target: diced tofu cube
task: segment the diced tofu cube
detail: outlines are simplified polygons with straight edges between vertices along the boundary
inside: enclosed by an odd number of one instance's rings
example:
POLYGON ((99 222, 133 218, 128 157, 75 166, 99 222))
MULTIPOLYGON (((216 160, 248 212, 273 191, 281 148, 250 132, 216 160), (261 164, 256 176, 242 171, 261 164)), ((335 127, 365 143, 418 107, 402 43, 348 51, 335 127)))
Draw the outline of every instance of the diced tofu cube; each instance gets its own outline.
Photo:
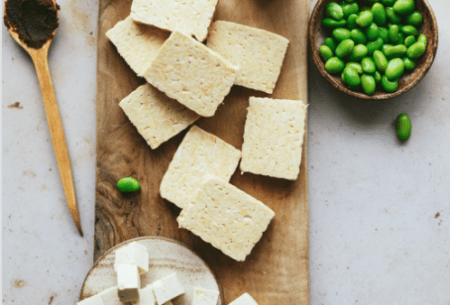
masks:
POLYGON ((194 298, 192 304, 193 305, 217 305, 218 298, 219 296, 219 291, 206 289, 198 288, 194 288, 194 298))
POLYGON ((166 277, 152 283, 153 290, 157 300, 158 304, 162 304, 173 299, 178 296, 185 293, 184 287, 180 284, 176 272, 166 277))
POLYGON ((230 305, 258 305, 258 303, 247 293, 245 293, 238 298, 229 304, 230 305))
POLYGON ((142 288, 139 292, 139 300, 136 302, 131 303, 134 305, 153 305, 157 304, 152 285, 149 285, 144 288, 142 288))
POLYGON ((118 266, 123 264, 128 265, 135 265, 139 268, 139 273, 142 274, 148 271, 149 265, 149 256, 147 248, 137 242, 132 242, 127 245, 118 249, 115 254, 115 262, 114 266, 116 273, 118 266))
POLYGON ((140 276, 137 265, 128 265, 122 264, 118 265, 116 270, 117 274, 118 290, 118 295, 121 302, 134 302, 139 300, 140 276))

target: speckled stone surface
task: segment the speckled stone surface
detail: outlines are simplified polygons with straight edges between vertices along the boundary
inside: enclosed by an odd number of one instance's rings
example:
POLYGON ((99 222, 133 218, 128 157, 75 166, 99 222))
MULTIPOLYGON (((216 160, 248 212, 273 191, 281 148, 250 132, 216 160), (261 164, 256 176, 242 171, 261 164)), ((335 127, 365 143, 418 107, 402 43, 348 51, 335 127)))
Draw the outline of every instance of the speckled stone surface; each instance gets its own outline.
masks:
MULTIPOLYGON (((309 132, 310 262, 311 304, 419 304, 450 305, 450 178, 450 62, 447 55, 450 51, 450 5, 448 1, 430 0, 439 24, 439 45, 436 59, 428 74, 420 84, 404 95, 387 101, 368 102, 349 97, 332 88, 320 75, 310 59, 309 64, 309 132), (395 117, 402 112, 411 116, 413 128, 411 138, 403 144, 396 138, 395 117)), ((95 152, 95 102, 97 1, 60 0, 60 26, 50 50, 49 63, 71 157, 83 228, 85 237, 79 236, 66 204, 49 133, 37 78, 30 58, 12 39, 2 25, 2 257, 2 304, 40 304, 64 305, 76 303, 83 280, 93 263, 95 152)))

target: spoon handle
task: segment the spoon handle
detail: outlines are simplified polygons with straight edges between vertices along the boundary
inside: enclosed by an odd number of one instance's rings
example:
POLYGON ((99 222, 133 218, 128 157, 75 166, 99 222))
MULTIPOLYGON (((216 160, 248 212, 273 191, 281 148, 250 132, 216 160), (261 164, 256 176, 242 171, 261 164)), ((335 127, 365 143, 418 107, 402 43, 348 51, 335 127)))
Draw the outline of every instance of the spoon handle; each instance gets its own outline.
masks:
POLYGON ((40 85, 48 123, 54 149, 65 194, 65 195, 69 208, 78 230, 81 236, 83 236, 76 197, 71 166, 66 142, 61 119, 49 71, 46 48, 40 48, 42 49, 33 50, 30 54, 35 66, 40 85))

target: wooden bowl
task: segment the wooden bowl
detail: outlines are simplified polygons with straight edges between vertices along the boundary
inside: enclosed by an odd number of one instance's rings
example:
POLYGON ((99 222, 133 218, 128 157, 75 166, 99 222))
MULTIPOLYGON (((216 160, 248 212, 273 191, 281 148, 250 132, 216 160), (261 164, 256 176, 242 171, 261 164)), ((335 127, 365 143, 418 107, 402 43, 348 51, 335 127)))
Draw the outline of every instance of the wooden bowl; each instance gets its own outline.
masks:
POLYGON ((428 44, 425 54, 420 57, 416 63, 416 68, 410 72, 406 72, 400 79, 397 91, 391 93, 381 92, 377 85, 377 90, 373 95, 369 96, 364 93, 350 90, 341 80, 340 75, 332 75, 327 72, 325 68, 325 64, 319 54, 319 48, 327 36, 321 24, 322 19, 325 18, 325 6, 334 0, 319 0, 316 5, 312 13, 309 25, 309 44, 313 60, 319 71, 325 78, 334 87, 349 95, 364 99, 370 99, 375 100, 391 98, 403 94, 412 88, 420 82, 429 70, 434 60, 436 54, 438 43, 438 28, 436 19, 431 7, 427 0, 415 0, 416 7, 415 10, 419 11, 423 16, 423 22, 419 32, 426 35, 428 44))

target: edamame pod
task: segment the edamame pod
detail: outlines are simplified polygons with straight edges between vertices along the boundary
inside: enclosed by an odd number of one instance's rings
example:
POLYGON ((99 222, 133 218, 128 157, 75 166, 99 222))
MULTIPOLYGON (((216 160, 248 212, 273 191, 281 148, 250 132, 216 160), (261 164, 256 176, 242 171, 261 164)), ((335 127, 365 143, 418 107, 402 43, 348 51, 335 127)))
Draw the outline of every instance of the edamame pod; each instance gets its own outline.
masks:
POLYGON ((407 48, 416 42, 416 40, 414 36, 412 35, 407 37, 406 36, 404 43, 407 48))
POLYGON ((378 33, 379 31, 379 37, 382 38, 384 43, 388 43, 389 42, 389 38, 388 29, 384 27, 379 27, 378 33))
POLYGON ((359 6, 356 2, 351 4, 346 4, 342 5, 342 6, 344 17, 342 18, 347 19, 352 14, 357 14, 359 11, 359 6))
POLYGON ((404 71, 404 63, 402 59, 398 58, 393 58, 395 59, 390 60, 387 67, 385 71, 385 75, 390 81, 397 80, 401 77, 404 71))
POLYGON ((397 80, 391 81, 385 76, 387 75, 383 75, 381 78, 381 84, 385 91, 391 93, 396 91, 398 87, 398 82, 397 80))
POLYGON ((360 85, 361 83, 361 79, 358 73, 354 68, 350 67, 346 67, 344 70, 344 76, 346 81, 349 86, 356 87, 360 85))
POLYGON ((350 30, 352 30, 356 28, 357 26, 356 21, 358 17, 358 15, 356 14, 352 14, 348 17, 347 22, 347 28, 350 30))
POLYGON ((344 19, 337 21, 332 18, 327 17, 322 20, 322 25, 326 28, 332 29, 339 28, 345 26, 347 22, 344 19))
POLYGON ((328 46, 331 50, 334 53, 337 46, 337 44, 335 40, 331 37, 329 37, 324 40, 324 45, 328 46))
POLYGON ((367 54, 368 53, 368 49, 365 45, 361 44, 357 44, 353 49, 350 57, 349 60, 353 62, 358 62, 362 60, 367 54))
POLYGON ((340 21, 338 20, 342 20, 344 15, 342 7, 340 6, 335 2, 330 2, 326 7, 326 14, 335 20, 340 21))
POLYGON ((130 177, 126 177, 121 179, 117 182, 117 188, 122 192, 135 192, 139 190, 140 189, 140 185, 138 181, 134 178, 130 177))
POLYGON ((355 69, 359 74, 362 74, 363 72, 361 64, 354 62, 349 62, 344 66, 347 67, 351 67, 355 69))
POLYGON ((377 69, 378 71, 383 72, 386 70, 388 63, 388 61, 384 54, 381 51, 377 50, 373 52, 373 58, 377 69))
POLYGON ((335 54, 337 57, 342 58, 350 54, 351 54, 355 44, 353 40, 349 39, 346 39, 339 43, 339 44, 336 49, 335 54))
POLYGON ((387 59, 397 58, 398 57, 402 57, 405 53, 407 50, 406 46, 404 45, 398 45, 394 46, 386 47, 383 51, 383 52, 387 59))
POLYGON ((340 58, 336 57, 331 57, 333 58, 328 59, 326 63, 325 64, 325 68, 329 73, 333 74, 337 73, 341 73, 343 71, 345 64, 340 58))
POLYGON ((342 28, 337 28, 333 30, 332 34, 334 39, 336 39, 337 42, 340 42, 347 39, 351 38, 351 33, 348 29, 342 28))
POLYGON ((370 25, 373 21, 373 16, 371 12, 372 11, 362 11, 356 21, 357 24, 362 27, 366 27, 370 25))
POLYGON ((393 8, 394 7, 386 7, 385 11, 386 13, 387 18, 391 23, 396 24, 400 23, 401 21, 401 17, 397 15, 393 8))
POLYGON ((407 115, 402 113, 397 118, 397 133, 398 137, 402 140, 406 140, 410 137, 411 131, 411 122, 408 116, 407 115))
POLYGON ((416 65, 415 61, 407 57, 404 57, 403 60, 405 68, 405 69, 409 70, 413 70, 414 69, 416 65))
POLYGON ((416 27, 419 27, 422 23, 423 21, 423 17, 421 13, 417 11, 415 11, 410 14, 410 16, 409 14, 406 20, 407 24, 412 25, 416 27))
POLYGON ((368 54, 369 56, 373 56, 374 51, 377 50, 381 49, 381 48, 383 45, 383 40, 381 38, 377 38, 377 40, 372 42, 370 42, 367 44, 368 54))
POLYGON ((365 44, 367 43, 367 39, 364 33, 359 29, 353 29, 351 32, 351 39, 357 44, 365 44))
POLYGON ((379 36, 379 29, 377 25, 373 22, 369 27, 367 27, 366 33, 366 37, 367 37, 369 41, 375 41, 379 36))
POLYGON ((401 27, 401 31, 406 35, 417 35, 418 33, 418 31, 414 26, 410 25, 406 25, 401 27))
POLYGON ((412 13, 414 11, 415 5, 414 0, 397 0, 393 6, 393 8, 397 14, 404 15, 412 13))
POLYGON ((376 82, 373 76, 365 74, 364 73, 361 77, 361 85, 364 92, 368 95, 373 95, 376 89, 376 82))
POLYGON ((373 21, 379 26, 381 26, 385 24, 386 22, 386 17, 387 19, 386 13, 384 7, 381 3, 375 3, 372 8, 373 21))
POLYGON ((399 26, 395 24, 389 26, 388 35, 389 33, 389 39, 392 44, 397 44, 399 39, 399 26))
POLYGON ((376 71, 374 74, 374 78, 377 84, 380 83, 381 79, 381 75, 380 72, 376 71))
POLYGON ((366 57, 362 59, 361 64, 362 68, 364 72, 364 73, 371 74, 375 72, 376 70, 375 64, 371 57, 366 57))
POLYGON ((333 57, 333 53, 331 49, 327 46, 326 45, 322 45, 319 49, 319 53, 322 58, 323 58, 325 62, 332 57, 333 57))
POLYGON ((407 56, 411 59, 415 59, 421 56, 425 53, 426 49, 426 45, 424 43, 420 42, 416 42, 408 48, 406 52, 407 56))

